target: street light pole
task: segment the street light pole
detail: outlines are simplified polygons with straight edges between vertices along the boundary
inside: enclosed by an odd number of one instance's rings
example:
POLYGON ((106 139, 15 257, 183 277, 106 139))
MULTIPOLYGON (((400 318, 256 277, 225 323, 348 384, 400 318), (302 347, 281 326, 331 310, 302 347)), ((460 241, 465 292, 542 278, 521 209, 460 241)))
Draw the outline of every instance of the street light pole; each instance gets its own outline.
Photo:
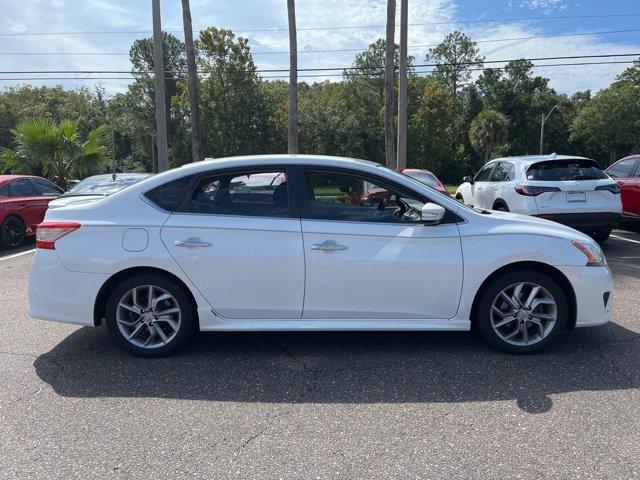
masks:
POLYGON ((545 124, 548 119, 552 113, 559 105, 557 104, 545 115, 543 112, 541 115, 541 120, 540 141, 540 150, 539 152, 541 156, 543 153, 544 130, 545 124))
POLYGON ((152 0, 153 19, 154 61, 154 70, 155 92, 156 114, 157 154, 157 163, 159 173, 168 169, 168 151, 167 128, 166 102, 162 38, 160 7, 160 0, 152 0))

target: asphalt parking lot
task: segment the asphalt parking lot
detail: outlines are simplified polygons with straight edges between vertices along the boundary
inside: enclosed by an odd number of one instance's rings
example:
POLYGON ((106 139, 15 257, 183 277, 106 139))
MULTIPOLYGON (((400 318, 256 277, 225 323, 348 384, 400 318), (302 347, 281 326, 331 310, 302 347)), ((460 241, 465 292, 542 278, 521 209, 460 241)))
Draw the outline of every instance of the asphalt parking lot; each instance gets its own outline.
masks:
POLYGON ((258 478, 309 479, 314 478, 634 478, 640 474, 640 296, 640 233, 616 231, 604 249, 615 276, 614 321, 606 326, 568 332, 559 344, 542 354, 523 357, 499 354, 466 333, 230 333, 201 335, 189 349, 168 359, 139 360, 112 346, 104 329, 82 328, 33 320, 27 316, 27 276, 32 253, 3 252, 0 261, 0 477, 8 478, 258 478))

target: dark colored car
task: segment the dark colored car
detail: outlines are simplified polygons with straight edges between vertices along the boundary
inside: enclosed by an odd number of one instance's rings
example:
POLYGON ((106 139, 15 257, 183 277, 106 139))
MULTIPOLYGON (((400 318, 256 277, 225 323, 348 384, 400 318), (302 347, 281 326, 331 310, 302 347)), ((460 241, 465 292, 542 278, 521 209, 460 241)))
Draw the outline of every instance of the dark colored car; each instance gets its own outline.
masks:
POLYGON ((26 236, 34 235, 36 226, 43 221, 49 202, 62 194, 63 190, 51 182, 41 177, 21 175, 0 175, 0 248, 17 248, 22 245, 26 236))
POLYGON ((640 155, 634 155, 622 159, 610 166, 606 171, 620 186, 623 209, 622 221, 637 223, 640 222, 640 155))

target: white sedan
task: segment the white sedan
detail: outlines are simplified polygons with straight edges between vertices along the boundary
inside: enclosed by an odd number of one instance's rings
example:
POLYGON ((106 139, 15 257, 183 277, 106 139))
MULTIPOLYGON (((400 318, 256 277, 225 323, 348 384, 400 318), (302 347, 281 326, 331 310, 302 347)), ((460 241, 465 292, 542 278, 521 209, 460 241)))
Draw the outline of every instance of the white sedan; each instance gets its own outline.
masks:
POLYGON ((163 356, 183 346, 195 331, 352 330, 477 330, 489 343, 506 352, 525 353, 541 350, 570 328, 605 324, 611 318, 612 278, 601 249, 590 238, 570 228, 549 221, 509 213, 476 211, 409 177, 367 161, 321 156, 245 156, 195 163, 151 177, 110 196, 49 210, 37 231, 37 247, 29 282, 29 312, 35 318, 91 326, 105 324, 116 343, 138 356, 163 356))

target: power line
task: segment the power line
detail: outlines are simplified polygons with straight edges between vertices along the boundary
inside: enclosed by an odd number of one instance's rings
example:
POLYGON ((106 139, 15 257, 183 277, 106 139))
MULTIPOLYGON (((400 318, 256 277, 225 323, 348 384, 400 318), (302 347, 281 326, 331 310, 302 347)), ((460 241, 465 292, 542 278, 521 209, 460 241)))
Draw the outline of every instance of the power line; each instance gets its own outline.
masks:
MULTIPOLYGON (((513 18, 491 19, 473 19, 450 21, 413 23, 408 26, 431 26, 446 25, 469 24, 516 22, 539 21, 562 20, 605 18, 638 17, 640 13, 622 13, 618 14, 605 14, 557 16, 519 17, 513 18)), ((129 31, 69 31, 47 32, 1 32, 0 36, 46 36, 69 35, 84 35, 103 34, 107 35, 118 34, 151 34, 152 32, 148 30, 133 30, 129 31)), ((364 29, 385 28, 387 25, 357 25, 353 26, 335 26, 313 27, 300 27, 296 30, 303 31, 334 30, 364 29)), ((235 28, 234 30, 241 32, 287 32, 289 28, 275 27, 264 27, 262 28, 235 28)), ((179 33, 184 30, 179 29, 167 29, 166 32, 179 33)))
MULTIPOLYGON (((623 33, 640 32, 640 28, 631 29, 600 31, 542 35, 521 37, 514 37, 491 39, 485 39, 477 40, 476 43, 493 43, 509 41, 517 41, 546 38, 573 37, 623 33)), ((129 56, 129 52, 0 52, 0 55, 21 56, 46 56, 50 55, 57 56, 129 56)), ((317 54, 318 53, 365 51, 369 47, 361 47, 359 48, 325 49, 302 50, 297 53, 317 54)), ((262 55, 289 54, 289 51, 259 51, 250 53, 253 55, 262 55)), ((437 46, 439 44, 423 44, 419 45, 409 45, 409 48, 420 48, 437 46)))
MULTIPOLYGON (((35 80, 39 81, 50 80, 94 81, 113 80, 132 80, 132 77, 57 77, 0 77, 0 81, 24 81, 35 80)), ((573 66, 579 66, 619 64, 631 64, 635 62, 627 60, 627 61, 580 62, 546 64, 532 65, 532 68, 560 67, 573 66)), ((314 78, 343 77, 343 74, 335 73, 329 73, 325 74, 313 74, 299 75, 300 78, 314 78)), ((505 70, 507 67, 501 67, 473 68, 468 69, 472 71, 497 70, 505 70)), ((288 78, 288 75, 270 75, 268 76, 261 76, 261 80, 288 78)), ((434 70, 427 70, 413 71, 412 74, 416 75, 431 74, 434 70)), ((352 76, 367 76, 367 74, 359 73, 352 74, 352 76)), ((165 79, 178 80, 178 77, 167 76, 165 79)))
MULTIPOLYGON (((580 55, 505 59, 497 60, 487 60, 475 62, 445 63, 435 63, 415 64, 411 67, 417 68, 422 67, 432 67, 458 65, 462 66, 479 65, 498 63, 506 63, 519 60, 532 61, 563 60, 593 58, 607 58, 626 57, 630 56, 639 57, 640 53, 635 52, 633 53, 580 55)), ((150 70, 143 70, 133 72, 129 70, 23 70, 19 71, 13 70, 0 71, 0 74, 13 74, 17 75, 24 74, 128 74, 133 76, 138 75, 149 75, 155 73, 150 70)), ((303 68, 297 70, 300 72, 333 71, 337 70, 348 71, 373 70, 379 70, 384 68, 384 66, 374 66, 370 67, 325 67, 303 68)), ((290 69, 255 69, 254 73, 288 73, 290 69)), ((213 71, 202 69, 198 73, 213 73, 213 71)), ((183 70, 174 73, 188 73, 183 70)))

